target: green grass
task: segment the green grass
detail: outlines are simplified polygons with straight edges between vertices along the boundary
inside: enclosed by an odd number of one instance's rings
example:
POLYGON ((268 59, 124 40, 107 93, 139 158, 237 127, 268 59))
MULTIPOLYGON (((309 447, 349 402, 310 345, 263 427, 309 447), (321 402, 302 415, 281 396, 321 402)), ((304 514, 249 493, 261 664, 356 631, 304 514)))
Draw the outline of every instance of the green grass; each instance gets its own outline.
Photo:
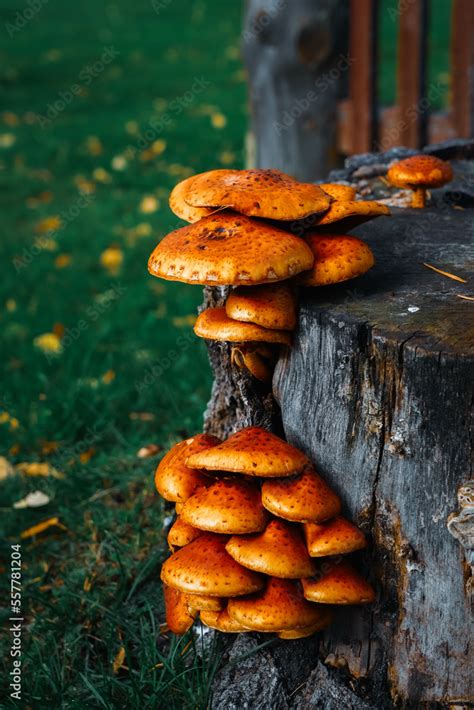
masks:
MULTIPOLYGON (((11 40, 3 28, 26 6, 20 1, 2 10, 1 78, 4 110, 0 118, 0 196, 3 219, 1 301, 3 379, 0 400, 1 453, 13 463, 49 462, 63 477, 33 477, 17 471, 1 483, 3 625, 8 617, 6 582, 9 548, 26 528, 55 516, 61 524, 23 542, 23 707, 205 708, 217 650, 201 657, 188 642, 159 636, 163 613, 159 570, 166 551, 163 527, 163 505, 154 491, 152 475, 159 458, 137 459, 138 448, 151 443, 165 450, 176 441, 201 429, 203 410, 210 391, 210 373, 204 346, 193 334, 190 319, 202 297, 200 289, 157 281, 146 273, 147 258, 158 239, 179 223, 166 206, 169 190, 183 176, 215 165, 241 164, 245 119, 245 87, 238 52, 240 3, 165 1, 157 14, 150 2, 103 4, 87 0, 79 5, 49 3, 11 40), (44 128, 34 119, 76 84, 82 88, 44 128), (50 497, 50 504, 36 509, 12 509, 12 504, 36 489, 50 497), (36 337, 53 332, 64 335, 62 353, 46 354, 35 343, 36 337), (63 214, 64 227, 47 234, 36 249, 40 220, 63 214), (101 254, 112 245, 124 260, 117 274, 102 266, 101 254), (91 82, 89 69, 108 45, 118 53, 91 82), (155 120, 152 141, 161 141, 154 155, 145 153, 139 138, 155 120), (160 207, 145 213, 139 208, 145 196, 154 196, 160 207), (124 667, 114 673, 113 662, 122 646, 126 651, 124 667), (82 203, 78 185, 92 191, 82 203), (76 216, 70 209, 83 203, 76 216)), ((2 697, 8 698, 6 673, 2 673, 2 697)), ((9 634, 2 635, 3 651, 8 652, 9 634)), ((10 671, 12 660, 5 655, 5 670, 10 671)))
MULTIPOLYGON (((3 377, 0 392, 0 452, 14 465, 30 462, 49 463, 55 476, 30 476, 22 466, 0 482, 2 543, 1 622, 5 629, 9 615, 8 564, 10 548, 30 526, 55 517, 60 523, 22 541, 23 579, 23 708, 205 708, 222 648, 217 642, 203 654, 199 641, 188 635, 181 640, 160 635, 163 609, 159 570, 166 551, 163 518, 168 512, 154 491, 152 475, 161 454, 177 441, 202 429, 202 414, 210 389, 210 373, 204 345, 193 336, 190 321, 202 296, 200 289, 155 280, 146 273, 147 258, 158 240, 179 223, 167 207, 167 195, 176 181, 193 172, 226 165, 242 166, 247 94, 238 49, 242 4, 215 0, 161 0, 128 2, 45 3, 23 29, 9 37, 6 25, 28 6, 16 0, 1 9, 0 87, 4 112, 0 114, 0 205, 2 212, 2 276, 0 288, 3 377), (14 509, 12 504, 39 490, 51 500, 41 508, 14 509), (61 353, 44 352, 37 337, 53 333, 63 337, 61 353), (123 260, 117 271, 104 267, 104 251, 109 248, 123 260), (153 458, 137 458, 137 449, 151 443, 161 448, 153 458), (62 217, 62 226, 43 235, 38 231, 45 220, 62 217), (90 70, 109 46, 117 56, 97 70, 90 70), (60 99, 64 104, 54 117, 48 107, 60 99), (139 137, 155 126, 144 148, 139 137), (119 653, 126 653, 121 668, 113 669, 119 653)), ((8 698, 9 634, 3 634, 2 707, 19 707, 8 698)))

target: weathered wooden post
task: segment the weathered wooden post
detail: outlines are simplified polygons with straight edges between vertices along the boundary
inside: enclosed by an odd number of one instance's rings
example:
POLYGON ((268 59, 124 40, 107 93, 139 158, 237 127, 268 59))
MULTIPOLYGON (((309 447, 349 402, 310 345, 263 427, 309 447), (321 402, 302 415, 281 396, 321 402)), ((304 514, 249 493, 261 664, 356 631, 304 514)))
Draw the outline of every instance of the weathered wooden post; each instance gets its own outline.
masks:
MULTIPOLYGON (((281 425, 288 440, 306 452, 343 499, 345 510, 372 538, 370 553, 361 554, 361 561, 378 591, 378 603, 366 608, 348 608, 320 639, 274 643, 219 672, 214 690, 213 708, 321 708, 325 710, 403 708, 468 708, 474 705, 474 677, 472 665, 472 574, 474 535, 470 429, 474 373, 474 312, 470 284, 450 279, 423 265, 428 263, 467 280, 472 261, 474 161, 454 160, 455 182, 437 195, 435 205, 424 210, 394 209, 394 215, 361 226, 354 232, 368 241, 376 256, 376 267, 357 282, 301 293, 299 323, 292 348, 278 360, 271 393, 231 368, 224 345, 210 345, 211 359, 219 385, 207 411, 207 429, 222 435, 252 422, 277 430, 281 425)), ((393 154, 354 158, 343 176, 353 183, 361 176, 366 191, 377 194, 386 189, 376 176, 383 173, 393 154)), ((235 659, 266 639, 246 633, 238 638, 230 654, 235 659)), ((473 144, 456 144, 440 150, 443 157, 472 157, 473 144)), ((209 290, 208 304, 223 295, 209 290)))
POLYGON ((255 162, 258 167, 268 167, 281 169, 302 180, 312 180, 323 177, 335 165, 336 151, 336 109, 341 87, 344 83, 350 63, 347 53, 347 22, 348 4, 342 0, 277 0, 248 0, 243 37, 243 49, 250 83, 251 135, 254 139, 255 162))

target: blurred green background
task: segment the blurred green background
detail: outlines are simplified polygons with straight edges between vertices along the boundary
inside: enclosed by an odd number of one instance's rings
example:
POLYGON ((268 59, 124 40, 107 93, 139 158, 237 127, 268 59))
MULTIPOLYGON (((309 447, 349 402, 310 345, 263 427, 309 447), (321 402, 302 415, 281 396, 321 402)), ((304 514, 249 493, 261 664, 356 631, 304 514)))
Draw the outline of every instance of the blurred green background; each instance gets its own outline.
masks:
MULTIPOLYGON (((158 633, 163 611, 158 571, 166 550, 162 526, 165 509, 153 490, 152 473, 160 457, 173 443, 202 429, 202 412, 210 391, 210 374, 204 344, 191 334, 201 289, 156 280, 147 274, 146 261, 157 240, 180 223, 167 206, 168 191, 183 177, 213 167, 244 167, 243 145, 247 122, 245 77, 239 51, 242 3, 210 0, 56 3, 37 0, 28 4, 12 2, 2 8, 0 159, 2 226, 1 330, 3 375, 0 393, 2 568, 2 624, 8 619, 8 558, 11 543, 22 543, 24 632, 23 637, 23 707, 206 707, 210 682, 221 652, 217 646, 202 657, 191 636, 176 641, 158 633)), ((450 3, 435 2, 433 77, 446 87, 448 52, 444 27, 450 3)), ((387 101, 394 97, 394 22, 382 11, 383 98, 387 101)), ((5 708, 16 705, 8 699, 9 638, 3 635, 5 708)))

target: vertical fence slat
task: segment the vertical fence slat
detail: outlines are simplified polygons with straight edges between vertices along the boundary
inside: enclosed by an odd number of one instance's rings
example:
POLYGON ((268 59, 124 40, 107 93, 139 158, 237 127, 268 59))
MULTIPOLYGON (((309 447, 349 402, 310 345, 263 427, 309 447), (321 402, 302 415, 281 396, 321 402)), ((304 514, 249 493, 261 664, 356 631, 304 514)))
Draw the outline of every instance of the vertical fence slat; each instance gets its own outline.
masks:
POLYGON ((413 0, 408 3, 400 0, 399 9, 398 58, 397 83, 397 103, 399 108, 400 144, 414 148, 420 147, 426 143, 427 135, 427 112, 423 100, 426 94, 426 73, 427 51, 428 17, 428 0, 413 0))
POLYGON ((455 133, 458 137, 467 138, 473 135, 474 129, 474 6, 473 0, 453 0, 452 11, 451 52, 451 113, 453 126, 455 133))
POLYGON ((351 63, 349 92, 351 113, 351 149, 353 153, 367 152, 372 149, 377 136, 376 95, 377 57, 377 10, 378 0, 351 0, 350 9, 350 30, 349 51, 351 63))

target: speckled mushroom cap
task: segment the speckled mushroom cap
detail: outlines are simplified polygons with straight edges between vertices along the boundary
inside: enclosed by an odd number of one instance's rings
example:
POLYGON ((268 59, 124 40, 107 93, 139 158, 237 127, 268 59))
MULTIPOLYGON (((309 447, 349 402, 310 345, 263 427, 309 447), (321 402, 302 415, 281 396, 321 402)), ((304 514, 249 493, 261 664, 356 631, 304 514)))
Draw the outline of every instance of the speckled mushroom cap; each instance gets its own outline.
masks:
POLYGON ((307 467, 303 473, 296 477, 269 481, 264 481, 262 488, 262 501, 264 506, 275 515, 294 522, 321 522, 329 519, 340 513, 341 505, 340 499, 336 494, 318 474, 311 467, 307 467))
POLYGON ((226 600, 218 597, 213 597, 197 594, 187 594, 186 597, 187 603, 189 608, 194 611, 211 611, 215 612, 222 611, 226 605, 226 600))
POLYGON ((304 524, 304 530, 307 546, 310 556, 315 557, 321 557, 331 555, 347 554, 367 547, 367 541, 362 531, 350 522, 341 516, 337 516, 331 520, 321 524, 311 523, 304 524))
POLYGON ((178 517, 169 530, 167 539, 169 546, 172 550, 176 547, 183 547, 191 542, 202 534, 202 531, 188 524, 180 517, 178 517))
POLYGON ((308 627, 320 620, 322 615, 318 606, 312 604, 305 600, 299 582, 285 579, 269 578, 265 590, 242 599, 230 599, 227 608, 230 617, 247 628, 258 631, 269 632, 308 627))
POLYGON ((164 279, 204 285, 253 285, 284 280, 312 267, 313 255, 305 241, 275 226, 233 213, 221 213, 205 217, 198 222, 181 228, 170 233, 158 244, 149 258, 148 269, 151 274, 164 279))
POLYGON ((227 315, 225 307, 218 307, 216 308, 208 308, 200 313, 194 325, 194 331, 197 336, 211 340, 234 342, 259 342, 278 343, 286 345, 291 345, 291 336, 287 331, 281 330, 272 330, 253 323, 242 322, 232 319, 227 315))
POLYGON ((370 201, 342 200, 332 202, 328 210, 321 216, 317 216, 313 224, 316 227, 323 226, 351 218, 351 225, 360 224, 380 216, 386 215, 390 215, 390 210, 388 206, 376 201, 370 201))
POLYGON ((240 287, 232 291, 228 296, 225 307, 227 315, 231 318, 239 321, 250 322, 268 329, 294 330, 297 322, 296 296, 294 290, 284 282, 273 285, 264 285, 253 287, 240 287))
POLYGON ((357 604, 370 603, 375 600, 375 592, 372 586, 347 562, 343 561, 331 565, 320 577, 303 579, 302 581, 305 598, 313 602, 332 604, 357 604))
POLYGON ((164 583, 183 592, 191 594, 203 594, 208 596, 231 597, 252 593, 262 588, 264 579, 259 575, 239 565, 225 550, 225 545, 228 540, 227 536, 205 533, 193 542, 177 551, 163 563, 161 574, 161 578, 164 583))
POLYGON ((218 470, 241 473, 249 476, 272 477, 290 476, 301 471, 309 464, 307 457, 297 449, 273 434, 259 427, 247 427, 230 436, 227 440, 215 448, 215 453, 211 456, 211 449, 207 452, 201 452, 190 457, 188 464, 199 469, 218 470))
POLYGON ((350 185, 346 185, 338 183, 322 183, 318 185, 323 191, 335 200, 340 201, 354 201, 356 196, 356 189, 350 185))
POLYGON ((187 604, 186 595, 181 592, 166 585, 163 585, 165 608, 166 623, 171 631, 176 634, 184 634, 192 626, 197 615, 197 610, 193 611, 189 609, 187 604))
POLYGON ((452 180, 453 176, 453 172, 449 163, 437 157, 423 154, 410 157, 397 162, 388 169, 387 176, 390 183, 398 187, 405 188, 423 187, 428 188, 437 188, 452 180))
POLYGON ((201 611, 200 616, 202 623, 209 627, 225 633, 235 633, 248 632, 248 629, 230 617, 227 608, 219 612, 213 611, 201 611))
POLYGON ((207 449, 220 443, 220 440, 213 436, 205 434, 198 434, 174 446, 162 459, 155 472, 155 483, 157 490, 163 498, 169 501, 180 503, 185 501, 199 486, 209 485, 212 481, 201 472, 192 470, 185 464, 186 460, 190 455, 207 449))
POLYGON ((299 182, 290 176, 277 170, 262 169, 242 170, 221 169, 211 171, 194 176, 187 187, 185 199, 188 204, 197 207, 226 207, 248 216, 280 220, 294 220, 327 210, 332 199, 317 185, 299 182))
POLYGON ((255 571, 279 578, 297 579, 314 575, 316 571, 315 566, 309 555, 298 527, 280 520, 271 520, 262 533, 254 535, 234 535, 227 543, 226 550, 234 559, 244 566, 255 571))
POLYGON ((311 625, 309 626, 296 629, 292 629, 281 631, 278 635, 280 639, 291 640, 309 637, 310 636, 328 627, 332 622, 334 618, 334 614, 331 609, 321 607, 321 615, 319 619, 311 625))
POLYGON ((313 266, 310 270, 299 276, 297 281, 299 285, 310 287, 334 284, 354 278, 367 272, 375 263, 374 256, 369 246, 358 238, 346 235, 325 235, 310 233, 305 237, 314 254, 315 258, 313 266))
POLYGON ((186 522, 202 530, 233 535, 258 532, 264 529, 269 515, 262 505, 260 490, 252 480, 222 479, 217 481, 208 488, 202 488, 187 500, 181 513, 181 518, 186 522))
POLYGON ((202 218, 212 213, 212 209, 204 207, 193 207, 184 200, 189 191, 193 180, 193 175, 177 184, 172 191, 169 198, 169 205, 171 210, 180 218, 188 222, 193 223, 198 221, 202 218))

